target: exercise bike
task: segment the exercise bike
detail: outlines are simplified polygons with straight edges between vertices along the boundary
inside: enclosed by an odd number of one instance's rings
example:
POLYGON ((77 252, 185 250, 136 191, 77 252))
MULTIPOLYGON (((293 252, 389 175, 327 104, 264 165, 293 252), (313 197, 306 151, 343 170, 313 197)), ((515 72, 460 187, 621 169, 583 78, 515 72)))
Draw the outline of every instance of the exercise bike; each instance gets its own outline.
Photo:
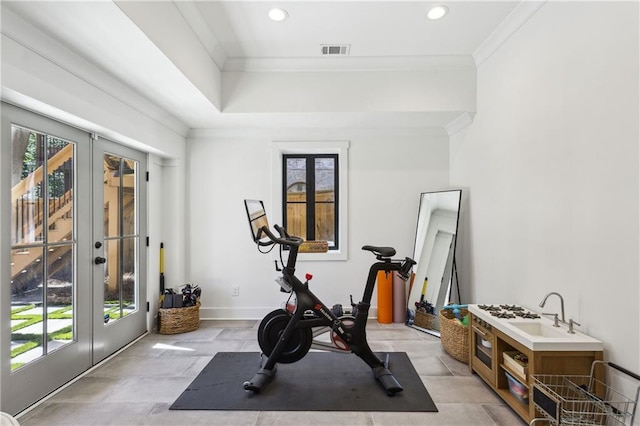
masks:
POLYGON ((295 276, 295 267, 299 248, 303 240, 298 237, 289 235, 283 227, 273 226, 280 236, 274 235, 269 228, 262 202, 254 200, 245 201, 253 238, 262 253, 260 247, 279 246, 281 268, 276 259, 276 270, 281 271, 283 276, 277 279, 282 291, 291 294, 283 309, 276 309, 265 316, 258 327, 258 343, 263 353, 261 367, 250 381, 243 382, 244 389, 258 393, 273 379, 277 369, 277 363, 293 363, 303 358, 311 348, 346 353, 353 353, 362 359, 372 370, 374 377, 382 386, 388 395, 392 396, 402 391, 402 387, 388 368, 388 353, 382 361, 369 347, 366 336, 366 327, 371 300, 378 272, 391 273, 396 270, 404 281, 408 278, 415 261, 407 257, 403 260, 392 260, 396 253, 395 248, 364 245, 362 249, 371 252, 377 260, 370 268, 362 300, 356 304, 351 301, 352 313, 344 316, 340 304, 329 308, 309 290, 309 281, 312 277, 308 273, 304 282, 295 276), (289 250, 286 265, 282 260, 282 249, 289 250), (330 342, 318 339, 329 332, 330 342))

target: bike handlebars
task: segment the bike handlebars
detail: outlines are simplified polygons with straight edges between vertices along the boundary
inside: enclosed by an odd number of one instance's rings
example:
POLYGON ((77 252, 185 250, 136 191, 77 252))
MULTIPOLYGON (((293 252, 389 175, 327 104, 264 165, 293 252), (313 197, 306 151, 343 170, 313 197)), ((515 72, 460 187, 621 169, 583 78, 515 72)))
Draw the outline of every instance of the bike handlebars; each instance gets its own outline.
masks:
MULTIPOLYGON (((290 246, 298 248, 304 241, 302 238, 288 234, 286 229, 275 224, 274 227, 280 235, 280 238, 273 234, 267 226, 261 227, 259 232, 264 234, 269 238, 270 242, 264 242, 258 241, 258 245, 267 246, 276 243, 285 246, 290 246)), ((376 255, 377 259, 387 262, 392 261, 389 257, 395 254, 395 250, 392 248, 382 247, 364 246, 363 249, 371 251, 376 255)), ((412 268, 417 262, 406 256, 399 269, 396 269, 405 282, 409 277, 412 268)), ((294 257, 290 256, 289 260, 293 259, 293 266, 295 263, 295 258, 297 250, 290 254, 294 257)))
MULTIPOLYGON (((303 243, 303 239, 299 237, 289 235, 285 229, 281 227, 276 224, 274 227, 280 235, 280 237, 275 236, 269 229, 268 227, 264 226, 260 228, 260 231, 266 235, 273 243, 281 244, 281 245, 298 247, 303 243)), ((272 243, 258 243, 261 245, 269 245, 272 243)))
POLYGON ((405 281, 409 278, 410 274, 412 268, 417 262, 412 259, 408 257, 405 257, 405 260, 399 272, 398 272, 401 277, 405 281))

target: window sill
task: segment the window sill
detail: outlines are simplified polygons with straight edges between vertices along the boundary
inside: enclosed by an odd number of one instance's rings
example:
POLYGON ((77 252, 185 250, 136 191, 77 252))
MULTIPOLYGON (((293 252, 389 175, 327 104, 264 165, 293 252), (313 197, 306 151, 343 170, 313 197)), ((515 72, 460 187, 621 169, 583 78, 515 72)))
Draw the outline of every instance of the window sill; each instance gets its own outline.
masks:
POLYGON ((306 261, 338 261, 347 260, 347 253, 338 250, 334 251, 330 251, 323 253, 298 253, 297 259, 299 262, 306 261))

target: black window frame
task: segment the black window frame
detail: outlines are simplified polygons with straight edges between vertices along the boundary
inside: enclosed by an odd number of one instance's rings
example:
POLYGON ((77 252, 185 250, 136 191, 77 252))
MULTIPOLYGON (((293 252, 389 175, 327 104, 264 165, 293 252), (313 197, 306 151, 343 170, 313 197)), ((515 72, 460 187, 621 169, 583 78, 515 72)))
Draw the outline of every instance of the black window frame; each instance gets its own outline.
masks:
POLYGON ((306 241, 310 241, 315 240, 315 212, 316 202, 315 197, 316 193, 315 186, 315 160, 321 158, 330 158, 334 159, 334 180, 333 184, 334 190, 334 228, 334 242, 327 247, 331 251, 338 251, 340 246, 339 235, 339 204, 340 200, 339 187, 339 154, 334 153, 328 154, 282 154, 282 205, 283 223, 286 228, 287 220, 287 192, 288 188, 287 179, 288 174, 287 159, 305 159, 306 163, 306 176, 307 198, 305 202, 306 206, 306 235, 301 237, 306 241), (314 189, 309 192, 308 188, 314 189))

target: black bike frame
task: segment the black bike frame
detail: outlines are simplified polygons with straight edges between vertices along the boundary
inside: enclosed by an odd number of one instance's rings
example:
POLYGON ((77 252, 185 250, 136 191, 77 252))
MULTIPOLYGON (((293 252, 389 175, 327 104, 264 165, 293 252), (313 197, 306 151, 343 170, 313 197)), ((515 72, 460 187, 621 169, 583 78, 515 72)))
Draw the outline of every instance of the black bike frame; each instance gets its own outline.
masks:
MULTIPOLYGON (((374 263, 370 268, 362 300, 356 306, 353 313, 355 319, 353 324, 346 324, 327 307, 309 288, 308 282, 303 282, 295 276, 295 268, 298 252, 298 246, 288 245, 289 251, 287 262, 283 269, 283 278, 291 287, 297 299, 296 307, 293 313, 293 318, 283 332, 282 338, 274 349, 274 353, 280 350, 279 346, 283 346, 296 328, 329 327, 346 343, 353 352, 359 356, 372 368, 385 364, 384 362, 374 355, 369 346, 366 337, 366 328, 371 300, 378 272, 390 273, 394 271, 400 271, 403 264, 401 261, 378 257, 381 261, 374 263), (304 313, 312 310, 318 316, 313 318, 305 318, 304 313)), ((265 368, 270 368, 270 365, 265 365, 265 368)))
POLYGON ((401 386, 387 368, 388 360, 381 360, 371 351, 366 338, 366 329, 370 304, 378 272, 390 273, 397 271, 405 280, 415 262, 409 258, 402 260, 394 260, 390 258, 395 254, 395 249, 388 247, 363 246, 363 249, 372 252, 378 260, 370 268, 362 300, 354 306, 352 315, 339 317, 320 300, 309 288, 308 282, 303 282, 295 276, 295 270, 299 247, 302 242, 301 238, 290 236, 285 229, 275 225, 280 237, 276 237, 267 227, 263 226, 257 236, 264 234, 269 238, 269 242, 257 240, 257 245, 264 246, 280 245, 280 249, 288 248, 289 252, 287 262, 282 268, 283 280, 281 286, 285 292, 293 292, 297 300, 294 311, 273 311, 277 315, 291 315, 279 336, 274 346, 261 367, 251 380, 244 383, 244 389, 259 392, 272 378, 275 373, 277 361, 290 343, 294 332, 298 329, 329 328, 332 332, 332 339, 341 339, 347 348, 338 348, 339 350, 352 352, 368 364, 372 369, 375 379, 379 381, 390 397, 403 390, 401 386))

